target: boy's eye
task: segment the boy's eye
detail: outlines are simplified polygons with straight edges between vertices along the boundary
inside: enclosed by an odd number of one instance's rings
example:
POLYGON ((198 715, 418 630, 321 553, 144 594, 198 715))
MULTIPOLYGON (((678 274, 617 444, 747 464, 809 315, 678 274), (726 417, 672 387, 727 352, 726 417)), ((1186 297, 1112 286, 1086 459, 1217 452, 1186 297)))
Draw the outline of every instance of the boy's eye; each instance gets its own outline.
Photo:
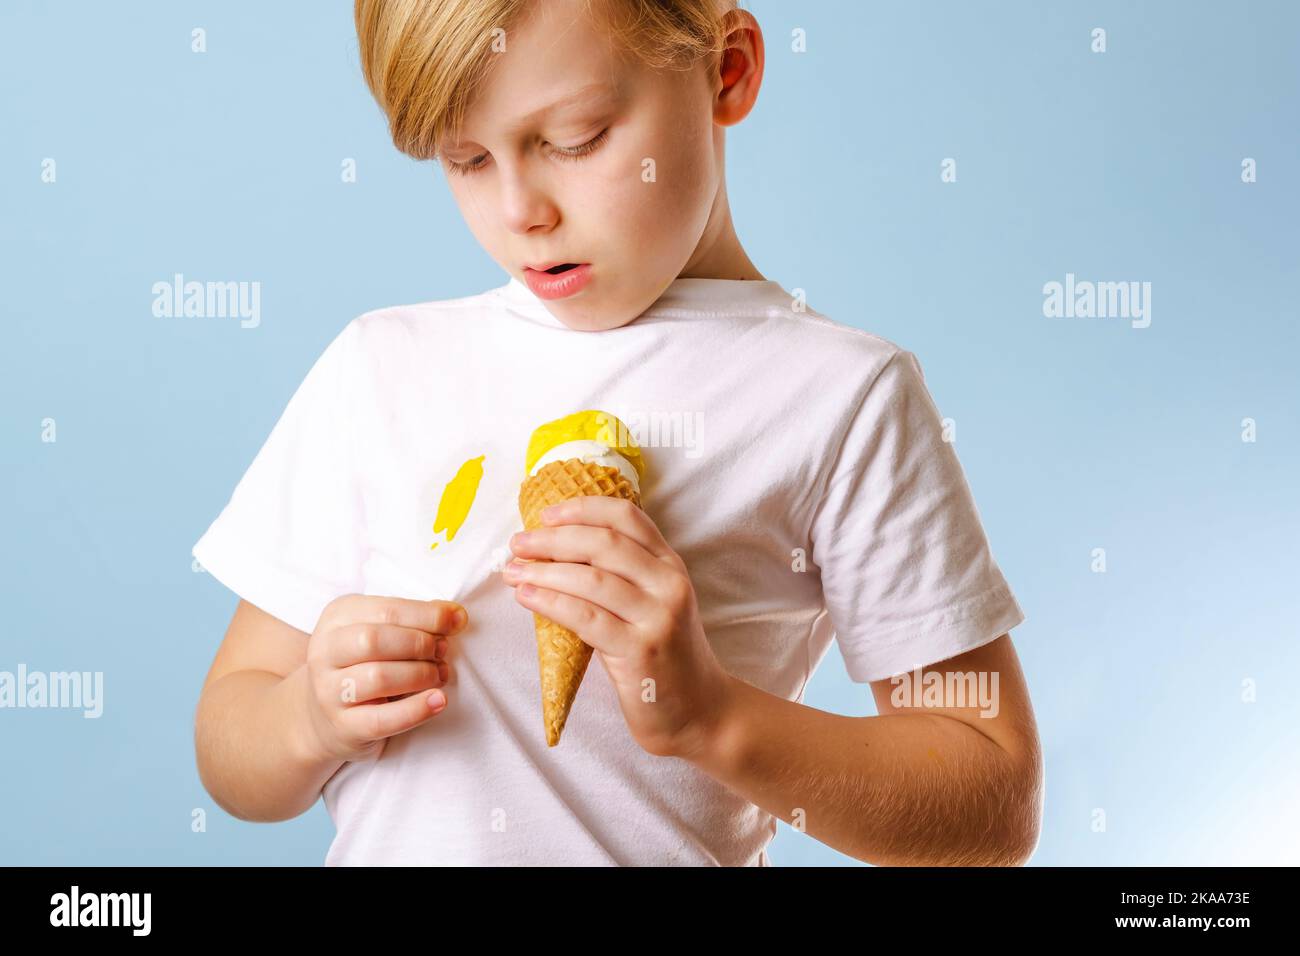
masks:
POLYGON ((607 127, 586 143, 576 147, 568 148, 555 147, 557 157, 568 159, 584 156, 593 152, 603 144, 609 131, 607 127))
POLYGON ((487 154, 484 154, 465 163, 460 163, 446 158, 446 162, 448 169, 456 173, 461 174, 472 172, 480 168, 487 154))
MULTIPOLYGON (((560 159, 575 159, 588 155, 600 147, 606 141, 609 130, 608 127, 586 143, 576 147, 552 147, 553 154, 560 159)), ((486 153, 462 163, 447 159, 445 161, 449 170, 457 174, 466 174, 478 171, 486 164, 486 153)))

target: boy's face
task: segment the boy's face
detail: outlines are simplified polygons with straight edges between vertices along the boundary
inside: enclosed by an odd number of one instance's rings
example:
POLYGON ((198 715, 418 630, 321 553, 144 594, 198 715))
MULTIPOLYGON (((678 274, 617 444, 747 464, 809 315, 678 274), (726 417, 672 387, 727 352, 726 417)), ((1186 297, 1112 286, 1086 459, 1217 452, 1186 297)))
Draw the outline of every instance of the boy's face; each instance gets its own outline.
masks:
POLYGON ((640 315, 676 277, 709 260, 731 224, 725 203, 722 126, 739 120, 734 103, 719 106, 717 75, 704 60, 690 71, 652 71, 630 55, 621 55, 581 0, 549 0, 531 7, 521 22, 506 34, 505 47, 466 113, 459 140, 445 145, 438 155, 454 197, 473 235, 496 261, 545 300, 549 310, 570 328, 587 332, 618 328, 640 315), (532 270, 565 263, 583 264, 557 289, 539 285, 559 278, 532 270))

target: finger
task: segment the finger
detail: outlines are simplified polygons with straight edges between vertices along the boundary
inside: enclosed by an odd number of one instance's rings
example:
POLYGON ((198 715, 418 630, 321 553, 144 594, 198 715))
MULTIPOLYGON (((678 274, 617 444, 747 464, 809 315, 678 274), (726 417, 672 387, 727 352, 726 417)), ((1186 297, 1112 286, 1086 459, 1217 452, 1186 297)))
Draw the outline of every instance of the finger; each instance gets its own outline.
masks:
POLYGON ((420 629, 388 624, 363 623, 343 626, 332 631, 326 643, 325 659, 332 667, 341 668, 368 661, 393 660, 439 660, 445 658, 449 641, 447 637, 420 629))
POLYGON ((606 610, 585 600, 554 590, 525 585, 515 589, 516 600, 522 605, 571 630, 592 647, 605 653, 620 654, 633 644, 635 637, 629 625, 606 610))
POLYGON ((634 586, 656 595, 666 576, 674 571, 665 563, 658 560, 637 542, 613 529, 576 524, 538 528, 510 540, 510 547, 516 556, 525 559, 586 563, 617 575, 634 586))
POLYGON ((443 670, 447 666, 445 662, 423 661, 385 661, 359 664, 338 671, 339 699, 343 704, 358 704, 383 698, 401 695, 434 688, 446 682, 443 670))
POLYGON ((341 716, 342 726, 347 734, 357 740, 372 741, 390 737, 414 728, 446 709, 446 692, 436 691, 442 702, 435 711, 430 701, 434 694, 418 693, 393 702, 364 704, 346 709, 341 716))
POLYGON ((623 534, 639 544, 654 557, 672 562, 677 557, 652 519, 639 507, 628 500, 598 495, 584 495, 558 503, 552 516, 541 518, 544 527, 565 524, 578 524, 610 528, 623 534))
POLYGON ((544 560, 528 562, 512 562, 511 569, 518 569, 516 574, 505 579, 513 585, 528 583, 583 599, 604 608, 625 622, 635 622, 645 619, 657 604, 647 593, 635 587, 622 577, 591 565, 544 560))
POLYGON ((468 623, 468 612, 458 603, 439 600, 425 601, 384 596, 347 595, 330 603, 322 616, 328 615, 329 623, 335 627, 366 623, 387 624, 423 630, 431 633, 447 635, 457 632, 464 625, 456 617, 457 610, 465 612, 464 623, 468 623))

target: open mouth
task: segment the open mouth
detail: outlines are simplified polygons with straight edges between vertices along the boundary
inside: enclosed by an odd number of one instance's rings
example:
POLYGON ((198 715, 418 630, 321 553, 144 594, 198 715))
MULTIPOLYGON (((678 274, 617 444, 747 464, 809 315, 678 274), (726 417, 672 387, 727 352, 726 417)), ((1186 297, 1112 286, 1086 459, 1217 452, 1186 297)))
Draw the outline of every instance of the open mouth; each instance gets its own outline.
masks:
POLYGON ((576 263, 569 262, 553 265, 544 269, 525 266, 524 280, 530 289, 540 298, 549 300, 562 299, 579 293, 585 289, 591 281, 593 264, 580 262, 576 263))

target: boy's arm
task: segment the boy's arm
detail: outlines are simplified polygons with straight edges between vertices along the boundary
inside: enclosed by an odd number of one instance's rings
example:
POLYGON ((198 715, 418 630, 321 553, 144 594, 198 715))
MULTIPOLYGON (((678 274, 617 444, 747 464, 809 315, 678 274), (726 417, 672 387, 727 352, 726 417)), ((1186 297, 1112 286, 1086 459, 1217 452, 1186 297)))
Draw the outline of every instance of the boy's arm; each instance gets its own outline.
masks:
POLYGON ((866 718, 837 715, 771 695, 733 676, 708 743, 687 759, 750 801, 822 842, 858 859, 879 865, 1020 865, 1027 861, 1037 844, 1041 819, 1042 758, 1030 700, 1009 634, 985 645, 921 670, 925 673, 970 672, 996 674, 996 716, 980 716, 981 707, 895 707, 891 702, 891 679, 871 682, 880 715, 866 718))
POLYGON ((271 822, 289 819, 309 810, 319 797, 324 784, 344 762, 323 756, 310 744, 311 724, 305 705, 308 697, 306 658, 310 636, 241 599, 204 684, 195 718, 195 746, 200 779, 215 801, 231 815, 248 821, 271 822))

